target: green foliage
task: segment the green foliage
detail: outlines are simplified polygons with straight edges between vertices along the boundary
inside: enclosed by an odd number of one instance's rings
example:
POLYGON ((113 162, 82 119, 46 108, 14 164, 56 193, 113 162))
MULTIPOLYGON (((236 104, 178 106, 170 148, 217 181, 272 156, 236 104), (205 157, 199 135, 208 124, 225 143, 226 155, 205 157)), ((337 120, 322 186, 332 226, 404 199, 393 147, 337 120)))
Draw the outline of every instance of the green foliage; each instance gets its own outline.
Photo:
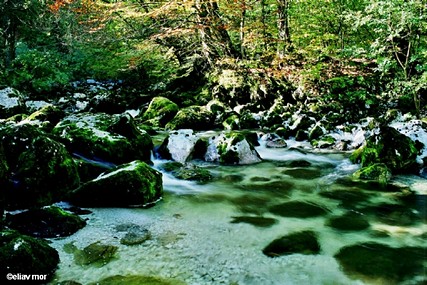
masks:
POLYGON ((19 48, 17 57, 12 63, 12 70, 6 72, 4 80, 13 87, 21 89, 27 89, 30 91, 39 93, 52 91, 55 88, 66 85, 72 77, 72 70, 68 65, 67 61, 62 58, 61 54, 54 51, 40 51, 36 49, 30 49, 24 45, 19 48))

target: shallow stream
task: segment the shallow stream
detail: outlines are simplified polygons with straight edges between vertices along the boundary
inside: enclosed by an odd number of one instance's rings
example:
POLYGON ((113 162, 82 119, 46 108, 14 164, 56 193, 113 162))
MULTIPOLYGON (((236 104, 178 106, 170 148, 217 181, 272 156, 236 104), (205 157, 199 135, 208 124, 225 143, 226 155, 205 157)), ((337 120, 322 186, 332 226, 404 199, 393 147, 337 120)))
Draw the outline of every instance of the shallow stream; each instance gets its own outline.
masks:
MULTIPOLYGON (((213 173, 215 180, 205 184, 178 180, 164 172, 163 178, 165 194, 162 200, 153 207, 146 209, 129 209, 105 208, 89 209, 94 212, 88 215, 88 225, 70 237, 52 240, 52 246, 59 250, 61 262, 54 278, 53 284, 66 280, 72 280, 86 284, 114 275, 144 275, 179 280, 189 284, 237 284, 241 285, 296 284, 390 284, 390 280, 350 274, 344 272, 334 256, 344 246, 370 241, 386 244, 393 247, 414 246, 425 246, 427 227, 425 220, 425 200, 421 199, 416 207, 407 212, 380 211, 376 212, 359 210, 377 205, 401 203, 396 192, 380 191, 373 186, 363 186, 351 183, 346 178, 358 168, 349 162, 345 154, 327 153, 313 153, 295 150, 256 148, 264 160, 260 164, 241 166, 224 166, 199 163, 213 173), (279 237, 302 230, 312 230, 316 232, 321 248, 320 254, 314 255, 294 254, 271 258, 263 254, 262 250, 271 242, 279 237), (63 246, 71 243, 80 249, 95 242, 118 246, 116 258, 102 266, 76 264, 73 254, 65 252, 63 246), (303 218, 282 216, 271 212, 272 206, 290 201, 305 201, 319 205, 327 211, 323 216, 303 218), (369 220, 370 228, 357 231, 345 231, 332 228, 325 223, 331 217, 358 210, 369 220), (139 245, 124 245, 119 242, 125 233, 117 228, 129 224, 138 225, 151 232, 151 238, 139 245), (340 193, 344 195, 335 195, 331 193, 340 193)), ((427 195, 427 181, 415 176, 396 177, 396 183, 403 183, 421 195, 427 195)), ((403 280, 402 284, 416 284, 425 278, 425 272, 403 280)), ((166 161, 156 160, 154 166, 158 167, 166 161)))

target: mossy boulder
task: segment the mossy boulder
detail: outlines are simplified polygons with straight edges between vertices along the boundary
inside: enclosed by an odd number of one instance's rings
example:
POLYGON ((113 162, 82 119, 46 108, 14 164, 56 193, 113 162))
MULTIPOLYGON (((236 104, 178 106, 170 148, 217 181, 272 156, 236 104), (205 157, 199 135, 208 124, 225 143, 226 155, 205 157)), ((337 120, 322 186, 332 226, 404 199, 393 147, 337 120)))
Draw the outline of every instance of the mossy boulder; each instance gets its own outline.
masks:
POLYGON ((134 160, 150 161, 151 153, 153 146, 151 137, 144 131, 138 128, 131 116, 127 114, 109 115, 102 113, 95 114, 87 113, 69 115, 56 125, 52 132, 64 141, 64 142, 71 151, 91 159, 110 162, 118 164, 130 162, 134 160))
POLYGON ((90 283, 89 285, 142 285, 185 285, 186 283, 180 281, 175 279, 167 279, 159 277, 152 276, 132 275, 123 276, 121 275, 115 275, 103 279, 98 281, 94 283, 90 283))
POLYGON ((418 152, 414 142, 408 137, 400 133, 395 128, 385 126, 380 128, 380 133, 372 136, 367 139, 365 145, 357 150, 351 155, 350 160, 354 163, 360 163, 364 167, 377 163, 383 163, 391 170, 393 174, 410 171, 416 167, 416 160, 418 152))
POLYGON ((209 138, 207 150, 204 159, 210 162, 219 162, 222 164, 250 164, 257 163, 261 161, 261 159, 258 153, 255 149, 253 145, 249 143, 245 136, 241 133, 235 132, 231 132, 227 133, 223 133, 217 136, 209 138))
POLYGON ((1 90, 0 91, 0 119, 5 119, 10 117, 19 113, 23 113, 25 110, 24 97, 20 92, 15 89, 9 87, 1 90))
POLYGON ((178 112, 172 120, 166 124, 165 128, 171 130, 185 129, 202 130, 208 130, 213 128, 214 118, 214 114, 208 111, 206 107, 200 106, 192 106, 181 109, 178 112))
POLYGON ((307 230, 293 233, 284 236, 273 241, 262 250, 264 254, 270 257, 276 257, 285 255, 298 254, 318 254, 320 251, 320 245, 317 239, 317 236, 315 232, 307 230))
POLYGON ((236 130, 240 129, 240 120, 238 115, 237 114, 233 114, 224 120, 222 124, 225 130, 236 130))
POLYGON ((178 105, 168 99, 164 97, 154 97, 151 101, 147 109, 142 116, 142 119, 149 122, 149 124, 155 126, 160 127, 164 127, 168 122, 174 118, 177 113, 179 109, 178 105))
POLYGON ((274 214, 285 217, 289 217, 304 218, 314 217, 326 215, 328 211, 323 207, 319 205, 312 202, 306 201, 291 201, 269 207, 269 211, 274 214))
POLYGON ((382 163, 374 163, 374 164, 364 167, 356 171, 353 175, 353 179, 358 180, 373 182, 377 182, 381 185, 385 186, 391 178, 392 176, 390 169, 388 168, 386 164, 382 163))
POLYGON ((75 157, 75 162, 77 166, 80 179, 81 183, 84 183, 94 179, 100 175, 102 173, 111 169, 115 167, 115 165, 111 163, 108 163, 91 160, 80 158, 82 159, 76 158, 75 157))
POLYGON ((363 214, 354 211, 350 211, 340 216, 335 216, 330 218, 326 221, 326 225, 335 229, 345 231, 359 231, 367 229, 370 225, 368 221, 363 214))
POLYGON ((8 208, 27 208, 48 205, 63 198, 69 191, 78 187, 80 182, 77 170, 76 164, 64 145, 54 140, 33 126, 28 124, 12 124, 11 123, 0 126, 0 136, 2 139, 4 148, 8 150, 5 154, 7 164, 9 167, 9 181, 4 190, 8 208))
POLYGON ((141 161, 133 161, 133 162, 119 166, 101 174, 99 177, 84 184, 71 193, 70 200, 75 204, 79 206, 96 207, 121 207, 144 206, 155 202, 161 197, 163 192, 162 179, 162 174, 155 170, 145 163, 141 161))
POLYGON ((86 221, 74 214, 65 211, 58 207, 52 206, 47 208, 33 209, 15 214, 8 214, 6 217, 6 222, 9 227, 27 235, 36 237, 49 238, 62 237, 71 235, 86 225, 86 221))
POLYGON ((367 242, 348 246, 341 248, 335 257, 341 265, 345 272, 351 276, 358 278, 365 278, 368 280, 376 280, 381 284, 394 284, 403 282, 404 280, 411 279, 415 276, 425 276, 425 256, 426 248, 414 247, 406 247, 396 248, 383 244, 371 242, 367 242))
POLYGON ((46 275, 46 282, 50 279, 55 271, 59 262, 59 256, 57 251, 48 245, 46 241, 21 234, 13 230, 5 230, 0 232, 0 272, 2 280, 6 280, 5 278, 7 273, 17 274, 15 273, 46 275))
POLYGON ((32 124, 36 122, 38 124, 42 127, 42 129, 47 131, 51 131, 56 124, 65 116, 65 112, 61 110, 57 107, 53 105, 49 104, 48 104, 31 114, 26 118, 25 117, 25 121, 31 122, 32 124))
POLYGON ((323 149, 333 147, 336 141, 336 139, 331 136, 327 135, 325 136, 323 136, 316 140, 312 140, 311 143, 314 147, 323 149))

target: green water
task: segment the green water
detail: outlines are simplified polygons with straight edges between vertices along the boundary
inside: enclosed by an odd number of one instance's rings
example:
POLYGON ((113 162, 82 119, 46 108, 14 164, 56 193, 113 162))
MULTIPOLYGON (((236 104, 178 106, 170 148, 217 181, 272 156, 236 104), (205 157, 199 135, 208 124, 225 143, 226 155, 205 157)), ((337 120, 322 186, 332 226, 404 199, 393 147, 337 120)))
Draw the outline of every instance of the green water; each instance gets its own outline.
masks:
MULTIPOLYGON (((298 151, 264 149, 260 147, 259 152, 266 161, 255 165, 239 166, 223 166, 199 163, 212 172, 215 178, 212 182, 204 184, 177 180, 167 174, 163 176, 165 193, 164 198, 150 209, 90 209, 94 212, 87 216, 89 225, 70 237, 52 240, 52 244, 60 253, 61 262, 52 284, 67 280, 73 280, 85 284, 114 275, 140 275, 170 278, 192 284, 390 284, 395 283, 416 284, 425 277, 425 271, 399 281, 382 278, 345 273, 334 256, 342 247, 362 242, 377 242, 394 247, 413 246, 424 246, 427 229, 423 202, 413 204, 409 211, 391 212, 386 209, 375 207, 379 205, 403 203, 397 192, 384 191, 373 186, 368 187, 350 183, 345 179, 358 167, 349 163, 344 154, 305 154, 298 151), (322 250, 316 255, 293 254, 274 258, 265 256, 262 251, 270 242, 279 237, 301 230, 313 230, 317 235, 322 250), (66 253, 62 247, 71 242, 80 249, 95 242, 118 246, 116 258, 103 266, 79 265, 75 262, 73 254, 66 253), (326 215, 310 217, 282 216, 272 210, 275 206, 294 201, 304 201, 319 206, 326 211, 326 215), (359 212, 371 224, 368 228, 356 231, 345 231, 332 228, 326 224, 330 218, 350 212, 359 212), (125 232, 118 231, 116 227, 125 224, 134 224, 151 231, 151 238, 141 244, 129 246, 119 243, 125 232)), ((427 194, 427 184, 425 180, 412 176, 397 177, 397 181, 422 194, 427 194)), ((159 166, 163 161, 156 161, 155 166, 159 166)))

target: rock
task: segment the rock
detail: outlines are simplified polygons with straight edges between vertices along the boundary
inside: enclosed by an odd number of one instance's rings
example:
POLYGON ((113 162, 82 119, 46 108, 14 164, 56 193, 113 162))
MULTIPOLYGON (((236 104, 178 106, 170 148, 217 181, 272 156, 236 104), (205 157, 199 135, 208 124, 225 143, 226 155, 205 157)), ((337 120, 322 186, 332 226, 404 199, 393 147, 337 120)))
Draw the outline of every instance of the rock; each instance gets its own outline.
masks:
POLYGON ((19 273, 28 274, 35 274, 40 275, 44 279, 40 279, 41 283, 47 282, 52 276, 56 269, 59 262, 59 256, 57 251, 48 245, 46 241, 24 235, 12 230, 4 230, 0 232, 0 273, 2 277, 2 280, 5 280, 6 274, 10 273, 15 274, 19 273))
POLYGON ((311 141, 319 139, 322 136, 326 133, 326 130, 323 128, 321 126, 318 122, 309 132, 309 140, 311 141))
POLYGON ((179 109, 178 105, 168 99, 164 97, 154 97, 151 101, 149 105, 147 110, 143 113, 142 119, 149 122, 149 124, 155 126, 160 127, 164 127, 168 122, 174 118, 177 113, 179 109))
POLYGON ((312 140, 311 143, 313 146, 321 149, 333 147, 336 141, 334 137, 327 135, 325 136, 323 136, 317 140, 312 140))
POLYGON ((300 131, 305 133, 304 137, 308 138, 308 129, 317 122, 316 121, 316 120, 304 114, 295 114, 292 119, 293 119, 293 123, 291 124, 289 128, 290 134, 292 136, 298 137, 297 133, 300 131))
POLYGON ((264 134, 261 138, 261 141, 264 141, 267 148, 283 148, 287 147, 287 144, 285 140, 278 135, 274 133, 266 133, 268 134, 264 134))
POLYGON ((285 255, 296 254, 318 254, 320 251, 320 246, 317 240, 316 233, 312 231, 308 231, 295 232, 277 239, 273 241, 262 250, 264 254, 270 257, 276 257, 285 255))
POLYGON ((187 163, 178 169, 172 172, 172 173, 176 178, 184 180, 197 181, 202 182, 206 182, 212 180, 213 178, 212 174, 207 170, 201 167, 191 164, 187 163))
POLYGON ((320 196, 335 200, 337 200, 341 202, 340 206, 344 207, 345 208, 353 208, 358 205, 369 201, 370 195, 358 189, 359 190, 344 190, 324 191, 319 193, 320 196))
POLYGON ((88 265, 93 264, 93 265, 101 267, 105 265, 115 258, 116 253, 118 248, 116 246, 108 245, 101 244, 100 242, 96 242, 87 246, 82 250, 75 249, 73 253, 76 264, 81 265, 88 265))
POLYGON ((36 112, 41 109, 47 106, 51 106, 53 105, 47 102, 42 100, 38 101, 32 100, 26 100, 25 103, 26 111, 30 113, 32 113, 36 112))
POLYGON ((245 136, 239 133, 235 132, 231 132, 229 133, 223 133, 218 136, 209 138, 208 146, 206 153, 204 157, 206 161, 211 162, 219 162, 223 164, 250 164, 257 163, 261 161, 261 159, 258 153, 252 145, 246 140, 245 136))
POLYGON ((7 205, 10 209, 36 207, 39 206, 49 205, 65 197, 69 191, 78 187, 80 182, 76 165, 64 145, 52 139, 36 128, 28 124, 9 124, 0 126, 0 135, 4 148, 8 150, 5 154, 7 163, 9 167, 10 181, 5 192, 7 205))
POLYGON ((214 115, 210 112, 204 107, 198 106, 192 106, 181 109, 171 121, 166 124, 166 129, 173 130, 183 129, 204 130, 208 130, 213 127, 214 115))
POLYGON ((1 90, 0 91, 0 119, 5 119, 17 114, 25 111, 24 96, 18 91, 12 88, 8 87, 1 90))
POLYGON ((279 222, 277 221, 279 220, 272 218, 261 217, 253 216, 239 216, 235 217, 232 217, 232 219, 231 223, 247 223, 253 225, 257 227, 264 227, 262 228, 270 227, 279 222))
POLYGON ((391 127, 382 127, 379 134, 375 134, 366 140, 366 144, 354 152, 353 153, 350 158, 353 163, 361 163, 362 167, 369 166, 376 163, 383 163, 394 173, 399 173, 413 170, 416 165, 416 160, 418 152, 413 141, 408 137, 400 133, 395 129, 391 127))
POLYGON ((144 206, 148 204, 156 202, 162 195, 163 191, 162 180, 162 174, 141 161, 134 161, 130 163, 122 165, 103 173, 97 178, 82 185, 71 194, 70 199, 73 203, 79 206, 96 207, 125 207, 144 206))
POLYGON ((24 234, 36 237, 47 238, 63 237, 71 235, 86 225, 86 222, 78 216, 67 212, 55 206, 39 209, 33 209, 15 214, 8 214, 6 217, 6 222, 10 228, 17 230, 24 234))
POLYGON ((52 132, 62 139, 71 151, 91 159, 102 161, 106 161, 119 164, 129 162, 135 160, 150 161, 153 146, 151 138, 147 133, 136 126, 131 116, 127 114, 117 115, 109 115, 101 113, 96 114, 86 113, 81 113, 68 116, 55 126, 52 132))
POLYGON ((276 193, 282 195, 288 195, 292 190, 294 185, 290 182, 286 180, 274 180, 276 181, 271 181, 264 183, 252 183, 254 182, 249 183, 239 184, 238 187, 244 190, 250 191, 263 192, 272 193, 276 193))
POLYGON ((423 214, 422 212, 419 212, 406 205, 399 204, 385 203, 381 203, 381 204, 363 207, 358 209, 358 211, 366 215, 368 215, 382 223, 395 226, 410 226, 415 225, 422 222, 423 214))
POLYGON ((168 279, 157 277, 150 276, 134 275, 129 275, 125 276, 119 275, 115 275, 103 279, 93 283, 88 284, 91 285, 146 285, 185 285, 186 283, 180 281, 175 279, 168 279))
POLYGON ((328 219, 325 224, 330 227, 340 230, 345 231, 360 231, 366 229, 370 227, 370 225, 366 218, 361 214, 357 212, 353 211, 350 211, 341 216, 335 216, 328 219))
POLYGON ((415 275, 424 276, 426 268, 422 265, 425 261, 425 252, 426 248, 412 247, 407 247, 395 248, 383 244, 371 242, 367 242, 348 246, 341 248, 335 257, 338 261, 346 273, 357 278, 366 278, 369 280, 375 280, 381 284, 393 284, 400 283, 405 280, 414 278, 415 275))
POLYGON ((297 179, 313 179, 318 178, 322 176, 321 170, 316 168, 295 168, 293 169, 288 169, 283 171, 282 173, 290 176, 297 179))
POLYGON ((383 186, 387 185, 388 181, 391 179, 392 175, 390 170, 385 163, 376 163, 365 167, 363 167, 355 172, 353 175, 353 179, 358 180, 373 182, 376 182, 383 186))
POLYGON ((28 122, 31 124, 39 125, 44 130, 48 132, 50 132, 53 128, 65 115, 65 113, 61 110, 54 106, 50 104, 48 104, 33 113, 26 118, 25 117, 24 122, 28 122))
POLYGON ((94 179, 100 175, 102 173, 111 169, 116 166, 114 164, 102 162, 86 159, 82 157, 79 159, 75 158, 75 162, 77 166, 80 179, 81 183, 84 183, 94 179))
POLYGON ((327 210, 323 207, 314 203, 306 201, 292 201, 286 202, 281 204, 275 205, 269 208, 269 211, 274 214, 284 217, 288 217, 305 218, 321 216, 327 214, 327 210))
POLYGON ((168 137, 167 136, 160 147, 159 146, 158 152, 162 158, 167 159, 171 159, 178 162, 183 163, 191 159, 192 154, 195 150, 196 144, 199 140, 199 137, 191 130, 179 130, 170 133, 168 137))
POLYGON ((234 114, 230 116, 225 120, 224 120, 222 124, 225 130, 236 130, 240 129, 240 123, 239 116, 236 114, 234 114))
POLYGON ((268 211, 268 207, 271 203, 271 200, 269 195, 259 195, 255 196, 251 194, 252 195, 241 195, 243 196, 236 197, 231 200, 230 200, 236 207, 239 211, 246 214, 261 215, 262 215, 268 211))
POLYGON ((151 232, 147 229, 141 226, 134 224, 125 224, 121 225, 118 225, 116 228, 117 231, 122 232, 126 232, 125 237, 121 238, 120 243, 126 245, 135 245, 143 243, 148 240, 151 239, 151 232))

